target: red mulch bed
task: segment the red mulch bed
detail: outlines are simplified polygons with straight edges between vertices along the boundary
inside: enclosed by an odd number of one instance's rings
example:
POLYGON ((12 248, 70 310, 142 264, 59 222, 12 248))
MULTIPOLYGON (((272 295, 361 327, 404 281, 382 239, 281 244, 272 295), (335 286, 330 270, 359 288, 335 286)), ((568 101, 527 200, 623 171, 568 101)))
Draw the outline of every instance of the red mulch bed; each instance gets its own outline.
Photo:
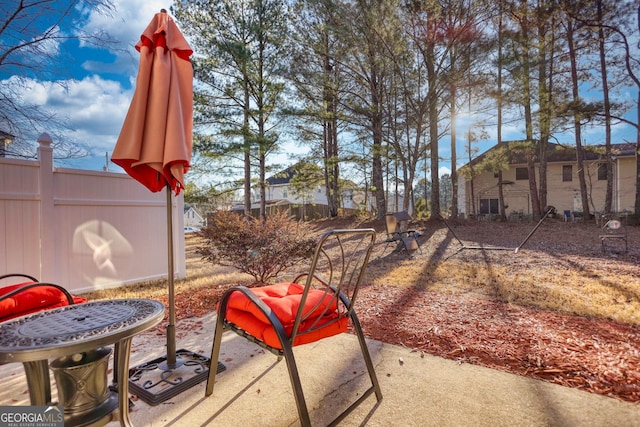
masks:
MULTIPOLYGON (((640 325, 586 317, 512 304, 488 296, 471 293, 453 294, 435 292, 423 287, 383 285, 375 282, 361 288, 358 315, 365 333, 371 338, 417 351, 513 373, 632 402, 640 402, 640 325)), ((589 274, 607 275, 624 274, 640 279, 640 249, 633 243, 628 255, 601 254, 596 227, 549 222, 545 224, 526 245, 532 249, 516 256, 472 251, 455 255, 472 261, 489 257, 492 263, 507 264, 517 271, 533 266, 552 265, 560 271, 568 264, 589 274)), ((503 225, 463 226, 457 232, 473 241, 497 245, 515 245, 532 227, 531 223, 522 225, 508 223, 503 225)), ((180 319, 201 316, 211 311, 223 291, 223 287, 211 287, 176 294, 176 317, 180 319)), ((455 254, 458 246, 452 238, 446 249, 439 246, 422 254, 415 261, 433 262, 434 255, 443 258, 455 254)), ((432 233, 446 233, 441 224, 423 226, 425 242, 433 240, 432 233)), ((640 229, 633 227, 633 241, 640 241, 640 229)))
POLYGON ((359 295, 361 308, 358 315, 365 330, 371 338, 459 361, 479 365, 633 402, 640 402, 640 326, 598 319, 593 319, 504 303, 471 296, 452 296, 432 292, 384 286, 364 287, 359 295))
MULTIPOLYGON (((455 360, 509 372, 632 402, 640 402, 640 326, 599 319, 593 319, 504 303, 468 295, 454 297, 424 290, 376 285, 361 288, 359 318, 368 337, 414 350, 455 360)), ((202 316, 211 311, 224 290, 214 287, 176 294, 176 319, 202 316)))

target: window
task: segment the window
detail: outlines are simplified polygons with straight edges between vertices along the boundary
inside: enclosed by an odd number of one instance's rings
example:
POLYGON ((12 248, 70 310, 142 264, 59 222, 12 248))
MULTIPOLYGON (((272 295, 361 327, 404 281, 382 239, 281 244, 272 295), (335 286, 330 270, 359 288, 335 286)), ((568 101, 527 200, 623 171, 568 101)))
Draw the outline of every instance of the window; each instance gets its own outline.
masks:
POLYGON ((480 199, 480 214, 498 214, 499 212, 499 208, 498 199, 480 199))
POLYGON ((527 180, 529 179, 528 174, 528 169, 526 168, 516 168, 516 180, 527 180))
POLYGON ((288 189, 285 185, 282 190, 283 198, 287 198, 288 196, 288 189))
POLYGON ((597 175, 597 179, 600 180, 607 180, 607 164, 605 163, 598 163, 597 175))
POLYGON ((563 165, 562 168, 562 181, 565 182, 571 182, 572 180, 572 165, 563 165))

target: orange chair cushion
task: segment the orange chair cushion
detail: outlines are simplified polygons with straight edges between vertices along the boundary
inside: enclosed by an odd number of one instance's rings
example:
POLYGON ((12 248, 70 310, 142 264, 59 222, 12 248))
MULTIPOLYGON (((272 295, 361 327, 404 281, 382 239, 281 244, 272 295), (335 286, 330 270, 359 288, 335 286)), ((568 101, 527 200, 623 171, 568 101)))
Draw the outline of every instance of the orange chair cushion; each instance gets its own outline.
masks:
MULTIPOLYGON (((339 316, 337 309, 337 300, 320 289, 310 289, 305 302, 305 319, 300 325, 293 345, 300 345, 316 341, 323 338, 345 332, 348 325, 348 318, 339 316)), ((268 319, 242 292, 233 292, 229 298, 227 308, 226 319, 273 348, 281 349, 282 347, 275 331, 268 319)), ((296 283, 281 283, 252 289, 250 290, 269 307, 282 324, 288 337, 291 335, 304 288, 304 286, 296 283)))
MULTIPOLYGON (((2 321, 44 310, 68 305, 68 301, 65 295, 58 289, 54 287, 44 285, 31 288, 5 299, 0 300, 0 321, 2 321)), ((32 284, 35 282, 25 282, 0 288, 0 297, 15 290, 23 286, 32 284)), ((84 303, 88 299, 81 297, 73 296, 74 303, 84 303)))

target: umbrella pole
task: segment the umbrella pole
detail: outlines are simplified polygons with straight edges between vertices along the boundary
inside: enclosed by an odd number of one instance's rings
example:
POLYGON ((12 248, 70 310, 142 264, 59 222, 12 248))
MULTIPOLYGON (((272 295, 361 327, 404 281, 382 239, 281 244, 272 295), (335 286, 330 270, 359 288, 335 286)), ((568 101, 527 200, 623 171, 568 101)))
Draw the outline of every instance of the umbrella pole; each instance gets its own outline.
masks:
MULTIPOLYGON (((171 139, 167 133, 162 142, 173 144, 188 144, 188 157, 179 156, 174 159, 162 158, 168 162, 183 163, 183 174, 188 169, 191 152, 191 120, 187 121, 187 114, 191 115, 191 108, 183 108, 192 104, 192 91, 181 91, 176 101, 170 99, 168 108, 159 108, 153 112, 147 108, 151 99, 146 91, 159 84, 173 84, 173 80, 185 83, 193 80, 192 68, 188 59, 179 67, 168 70, 171 74, 164 73, 142 74, 140 87, 145 87, 145 92, 136 91, 134 96, 145 96, 148 103, 133 101, 129 111, 135 111, 135 114, 128 114, 112 157, 131 175, 154 192, 162 190, 162 184, 166 184, 168 264, 168 295, 169 317, 166 329, 166 356, 160 357, 129 369, 129 390, 150 405, 156 405, 207 379, 210 368, 210 359, 193 352, 183 349, 176 350, 176 307, 174 283, 175 279, 173 209, 170 180, 177 177, 156 170, 145 161, 138 163, 130 163, 130 145, 143 142, 135 141, 141 113, 149 123, 170 122, 176 119, 185 121, 185 134, 181 136, 171 133, 171 139), (140 171, 140 176, 133 172, 138 170, 138 165, 144 166, 140 171), (116 150, 125 157, 116 155, 116 150), (144 105, 144 110, 137 109, 144 105), (166 110, 167 114, 160 113, 166 110)), ((153 38, 153 48, 144 51, 153 52, 156 46, 165 45, 163 57, 173 58, 173 51, 179 49, 191 54, 191 50, 172 20, 163 8, 160 14, 156 14, 147 29, 140 37, 146 39, 153 38), (162 39, 157 44, 154 35, 162 27, 162 39), (170 28, 175 37, 166 37, 165 25, 170 28)), ((219 361, 215 372, 220 372, 227 368, 219 361)), ((149 62, 141 56, 141 67, 149 62)), ((151 63, 161 59, 150 59, 151 63)), ((177 211, 176 216, 184 213, 177 211)), ((140 43, 139 48, 145 43, 140 43)))
MULTIPOLYGON (((166 356, 146 362, 129 370, 129 390, 151 406, 156 405, 167 400, 207 379, 210 368, 210 358, 198 354, 184 349, 176 350, 175 311, 174 266, 173 224, 171 187, 167 184, 167 217, 168 239, 168 286, 169 322, 166 329, 167 339, 166 356)), ((227 369, 219 360, 215 369, 218 374, 227 369)))
POLYGON ((167 359, 166 363, 168 370, 174 369, 179 366, 176 359, 175 315, 175 303, 174 280, 174 256, 173 233, 172 208, 172 193, 170 185, 167 183, 166 191, 167 197, 167 219, 168 241, 168 292, 169 314, 169 322, 166 329, 167 339, 167 359))

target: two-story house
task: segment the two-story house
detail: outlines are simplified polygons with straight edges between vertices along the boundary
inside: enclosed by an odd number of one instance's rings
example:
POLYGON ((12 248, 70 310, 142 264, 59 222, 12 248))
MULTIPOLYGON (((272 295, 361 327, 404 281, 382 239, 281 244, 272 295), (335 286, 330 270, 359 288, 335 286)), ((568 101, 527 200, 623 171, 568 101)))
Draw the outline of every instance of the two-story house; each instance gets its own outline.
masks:
MULTIPOLYGON (((286 203, 298 205, 315 206, 327 206, 328 204, 326 188, 322 179, 316 185, 312 185, 303 191, 296 189, 292 182, 297 171, 296 164, 266 179, 266 195, 265 199, 268 204, 279 203, 286 203)), ((355 185, 347 186, 345 185, 341 191, 340 198, 340 207, 344 209, 357 209, 364 204, 365 199, 364 193, 356 188, 355 185)))
MULTIPOLYGON (((568 147, 550 142, 547 147, 547 204, 555 207, 560 213, 567 211, 579 213, 583 211, 578 174, 576 147, 568 147)), ((466 214, 499 214, 499 201, 498 174, 485 168, 487 158, 498 147, 494 147, 461 168, 458 197, 460 212, 466 214), (464 168, 473 168, 472 178, 465 178, 464 168)), ((519 150, 510 150, 510 146, 522 142, 514 141, 505 143, 508 168, 502 171, 502 184, 506 215, 528 215, 532 213, 532 206, 530 198, 528 169, 525 155, 519 150)), ((624 144, 612 144, 613 191, 612 210, 617 212, 634 210, 636 183, 636 145, 629 143, 624 144)), ((607 180, 607 170, 603 146, 585 146, 584 151, 584 171, 591 214, 604 211, 607 180)), ((540 162, 536 157, 535 162, 536 184, 540 185, 539 173, 540 162)))

